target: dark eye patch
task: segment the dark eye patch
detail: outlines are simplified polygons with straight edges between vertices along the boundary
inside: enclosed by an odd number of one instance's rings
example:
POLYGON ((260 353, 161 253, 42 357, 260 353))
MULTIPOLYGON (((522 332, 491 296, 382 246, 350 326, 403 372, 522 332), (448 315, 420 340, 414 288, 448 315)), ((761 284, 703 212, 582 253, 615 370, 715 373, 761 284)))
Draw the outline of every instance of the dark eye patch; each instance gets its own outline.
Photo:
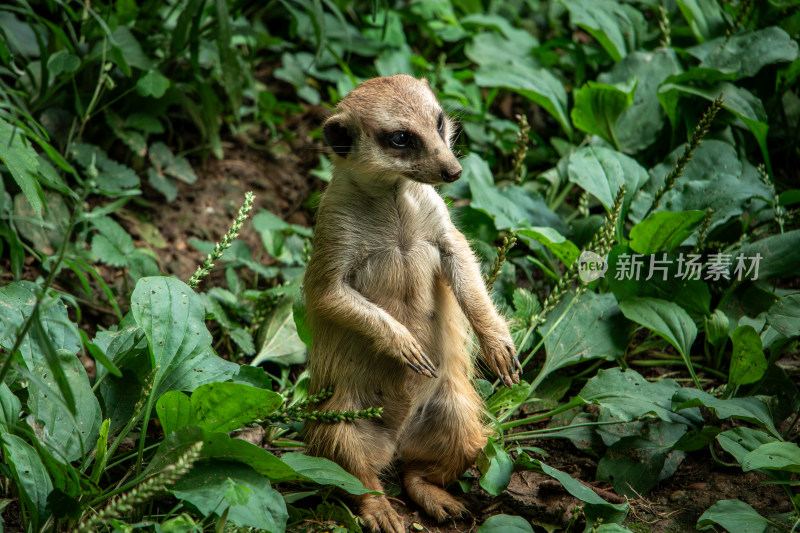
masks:
POLYGON ((384 145, 391 148, 403 150, 413 148, 415 147, 415 136, 411 132, 399 130, 401 131, 386 132, 380 137, 384 145))

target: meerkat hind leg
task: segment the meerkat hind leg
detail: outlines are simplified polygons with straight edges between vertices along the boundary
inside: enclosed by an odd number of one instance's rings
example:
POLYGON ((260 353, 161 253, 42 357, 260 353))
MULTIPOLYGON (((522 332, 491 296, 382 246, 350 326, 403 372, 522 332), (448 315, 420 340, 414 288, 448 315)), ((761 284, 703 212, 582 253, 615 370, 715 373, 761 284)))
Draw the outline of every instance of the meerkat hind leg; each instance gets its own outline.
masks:
POLYGON ((418 416, 403 435, 400 450, 404 463, 403 484, 409 496, 437 521, 442 522, 449 517, 456 518, 468 513, 464 505, 442 488, 454 480, 469 467, 486 441, 486 431, 480 420, 480 399, 466 376, 451 376, 444 381, 430 400, 418 409, 418 416))

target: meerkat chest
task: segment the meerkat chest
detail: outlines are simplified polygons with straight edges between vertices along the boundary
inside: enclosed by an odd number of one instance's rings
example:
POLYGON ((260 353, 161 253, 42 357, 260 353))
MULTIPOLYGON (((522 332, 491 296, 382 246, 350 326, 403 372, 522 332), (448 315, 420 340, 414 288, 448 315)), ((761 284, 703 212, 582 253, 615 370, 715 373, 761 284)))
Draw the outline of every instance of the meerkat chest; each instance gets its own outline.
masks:
POLYGON ((439 236, 438 226, 424 207, 413 205, 405 209, 377 210, 363 218, 366 231, 359 252, 359 259, 351 279, 354 288, 369 298, 410 300, 416 297, 423 298, 430 292, 435 279, 439 275, 441 262, 440 251, 437 243, 439 236))

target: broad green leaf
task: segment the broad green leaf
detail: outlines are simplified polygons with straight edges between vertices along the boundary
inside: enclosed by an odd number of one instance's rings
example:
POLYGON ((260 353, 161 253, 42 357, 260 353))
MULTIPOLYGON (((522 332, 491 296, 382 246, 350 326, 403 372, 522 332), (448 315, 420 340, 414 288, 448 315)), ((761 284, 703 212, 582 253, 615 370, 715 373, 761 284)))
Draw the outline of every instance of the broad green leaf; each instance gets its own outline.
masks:
POLYGON ((620 439, 609 447, 604 456, 598 463, 596 479, 611 482, 616 492, 634 498, 638 494, 645 494, 655 487, 662 478, 662 474, 668 454, 683 454, 678 451, 673 451, 673 446, 686 432, 686 425, 659 421, 655 421, 647 424, 642 436, 631 436, 620 439))
POLYGON ((599 82, 589 81, 575 93, 575 104, 571 112, 571 119, 576 128, 590 134, 598 135, 620 151, 620 145, 617 134, 617 121, 620 116, 633 102, 633 98, 636 87, 636 80, 634 79, 620 86, 608 85, 599 82))
POLYGON ((92 243, 92 252, 98 259, 113 266, 120 267, 128 265, 130 258, 135 249, 135 245, 133 239, 123 227, 109 217, 99 217, 93 220, 93 224, 100 233, 93 236, 92 243))
MULTIPOLYGON (((735 147, 728 143, 713 139, 705 139, 695 151, 691 161, 686 166, 683 174, 676 182, 674 188, 665 194, 657 211, 683 211, 713 209, 710 226, 712 230, 746 211, 756 211, 764 202, 756 198, 769 198, 771 193, 761 180, 755 168, 745 161, 740 161, 735 147)), ((652 204, 654 192, 661 186, 683 152, 685 147, 679 147, 671 152, 664 161, 650 170, 651 179, 633 201, 631 208, 631 220, 640 221, 652 204)), ((694 244, 697 239, 693 236, 686 240, 686 244, 694 244)))
POLYGON ((491 413, 496 414, 509 409, 514 410, 528 399, 530 392, 530 384, 522 380, 519 384, 515 384, 512 388, 504 387, 498 388, 486 401, 486 410, 491 413))
POLYGON ((310 328, 307 321, 307 309, 303 291, 297 291, 294 298, 292 310, 293 318, 298 335, 309 350, 313 340, 310 328))
MULTIPOLYGON (((40 442, 49 448, 58 459, 67 462, 78 460, 93 449, 97 439, 102 421, 99 403, 92 390, 86 371, 76 355, 60 349, 58 353, 65 376, 78 408, 74 418, 63 405, 49 397, 50 392, 33 382, 29 386, 28 408, 35 419, 35 424, 32 428, 40 442)), ((31 370, 52 390, 56 390, 54 375, 49 365, 39 363, 31 370)))
POLYGON ((547 321, 538 328, 539 333, 545 336, 546 359, 539 374, 532 384, 531 389, 536 389, 546 376, 559 368, 588 359, 604 358, 611 361, 623 354, 626 340, 624 332, 624 320, 613 296, 609 294, 598 295, 592 292, 585 292, 574 302, 571 296, 566 297, 548 316, 547 321))
POLYGON ((784 30, 776 26, 771 26, 755 31, 747 31, 728 36, 722 36, 686 50, 701 61, 699 67, 717 70, 725 74, 733 75, 734 80, 754 76, 765 66, 773 63, 793 61, 798 55, 798 45, 784 30))
POLYGON ((734 330, 731 334, 733 345, 729 374, 729 384, 734 385, 740 385, 754 383, 760 380, 767 368, 767 361, 762 348, 761 338, 751 325, 743 325, 734 330))
POLYGON ((510 480, 513 464, 505 449, 491 440, 489 440, 479 456, 477 460, 477 465, 482 474, 479 482, 481 487, 493 496, 497 496, 505 490, 510 480))
POLYGON ((487 162, 473 152, 461 160, 465 178, 471 193, 470 208, 483 212, 491 217, 497 230, 544 226, 552 227, 563 234, 568 232, 568 228, 561 218, 550 210, 542 196, 538 192, 514 185, 499 188, 495 185, 492 173, 487 162))
POLYGON ((196 182, 197 177, 188 161, 185 157, 176 157, 168 147, 163 142, 156 142, 148 149, 148 157, 159 176, 163 177, 165 174, 184 182, 191 184, 196 182))
POLYGON ((629 244, 630 248, 638 253, 648 255, 660 251, 671 251, 685 241, 699 225, 704 217, 704 211, 683 211, 677 212, 665 211, 652 213, 644 220, 635 225, 630 231, 629 244))
POLYGON ((39 162, 38 155, 31 145, 24 131, 0 118, 0 162, 4 163, 13 178, 24 194, 34 212, 35 216, 41 221, 43 202, 43 193, 37 179, 39 162))
POLYGON ((747 421, 755 424, 767 430, 774 436, 780 438, 780 434, 775 427, 768 407, 762 400, 756 397, 750 397, 719 399, 704 391, 692 388, 682 388, 676 392, 672 399, 673 410, 678 411, 688 408, 704 406, 715 411, 717 417, 721 419, 733 418, 747 421))
POLYGON ((275 362, 283 365, 302 364, 307 360, 307 348, 299 336, 296 323, 293 317, 293 298, 286 297, 279 302, 259 331, 259 340, 260 350, 250 364, 256 366, 267 361, 275 362))
MULTIPOLYGON (((18 281, 0 288, 0 346, 9 351, 14 345, 18 332, 33 311, 38 286, 28 281, 18 281)), ((39 309, 42 327, 56 350, 63 349, 76 354, 80 349, 80 342, 76 327, 68 318, 66 307, 56 299, 45 297, 39 309)), ((29 334, 19 348, 26 365, 29 369, 45 364, 44 347, 29 334)))
POLYGON ((536 241, 542 244, 561 260, 564 265, 568 267, 579 257, 580 251, 577 246, 568 240, 555 229, 548 227, 533 227, 520 230, 516 233, 531 247, 531 241, 536 241))
POLYGON ((38 531, 38 524, 47 518, 47 499, 53 488, 52 482, 36 450, 20 438, 12 434, 2 433, 0 437, 4 459, 11 471, 14 483, 18 486, 21 500, 27 509, 31 520, 33 531, 38 531))
POLYGON ((22 193, 14 196, 13 210, 16 221, 16 228, 20 236, 31 242, 38 253, 42 255, 53 255, 62 243, 68 230, 67 225, 70 219, 70 211, 65 201, 65 197, 51 190, 44 190, 44 201, 47 208, 43 215, 37 215, 22 193))
POLYGON ((629 203, 636 193, 649 178, 647 171, 632 158, 614 150, 602 147, 587 146, 579 149, 569 155, 567 166, 569 181, 575 183, 598 199, 607 211, 611 209, 621 185, 626 185, 625 204, 629 203))
POLYGON ((32 320, 32 326, 29 331, 32 341, 37 343, 41 348, 46 363, 41 367, 34 367, 34 373, 38 372, 45 377, 49 375, 53 380, 49 383, 45 383, 43 390, 46 398, 48 394, 54 394, 51 384, 56 384, 64 405, 72 416, 77 414, 78 405, 64 367, 62 358, 73 359, 75 354, 67 350, 57 350, 45 332, 43 328, 39 309, 35 307, 32 320))
POLYGON ((163 96, 170 84, 170 80, 156 70, 150 70, 139 79, 136 84, 136 89, 139 95, 146 97, 160 98, 163 96))
POLYGON ((238 365, 223 360, 214 354, 210 346, 211 336, 205 325, 205 310, 201 299, 184 283, 174 278, 164 277, 146 277, 138 281, 131 297, 131 312, 137 325, 143 330, 148 342, 152 369, 158 368, 154 381, 153 388, 157 396, 168 390, 193 390, 198 386, 215 380, 224 381, 234 374, 238 365))
POLYGON ((800 335, 800 294, 793 294, 782 298, 773 304, 769 310, 767 316, 767 322, 782 334, 787 337, 791 337, 800 335))
POLYGON ((738 427, 723 432, 718 435, 717 439, 720 445, 725 451, 729 453, 741 464, 747 454, 756 449, 763 444, 771 442, 776 442, 776 437, 771 436, 762 430, 745 427, 738 427))
MULTIPOLYGON (((725 96, 721 107, 740 119, 753 134, 761 149, 762 155, 768 159, 767 140, 768 127, 767 115, 761 100, 746 89, 727 82, 721 82, 712 87, 707 89, 679 83, 680 75, 662 85, 659 90, 659 98, 672 125, 676 126, 679 114, 679 99, 686 95, 699 96, 709 101, 713 101, 720 95, 725 96)), ((692 76, 691 71, 681 76, 692 76)))
POLYGON ((530 53, 532 48, 536 45, 536 41, 529 33, 522 31, 530 37, 523 42, 518 42, 494 31, 485 31, 476 34, 465 46, 464 53, 473 62, 480 66, 496 66, 501 65, 505 66, 510 70, 515 70, 519 72, 528 72, 541 66, 530 53))
POLYGON ((698 41, 703 42, 716 36, 724 34, 727 27, 721 8, 715 0, 675 0, 680 10, 698 41))
POLYGON ((739 500, 722 500, 718 501, 703 513, 698 520, 697 525, 698 529, 704 530, 713 528, 715 524, 723 527, 731 533, 763 533, 770 523, 767 519, 763 517, 748 504, 739 500))
POLYGON ((631 6, 618 3, 612 0, 559 0, 569 9, 571 25, 580 27, 592 35, 615 61, 619 61, 629 53, 639 48, 639 42, 643 36, 646 26, 644 18, 641 12, 631 6))
POLYGON ((572 127, 567 114, 567 96, 563 83, 556 78, 548 69, 539 69, 521 68, 505 64, 488 64, 479 66, 475 73, 475 83, 480 87, 496 87, 505 88, 513 91, 541 106, 556 119, 567 134, 572 134, 572 127))
POLYGON ((705 320, 705 334, 708 342, 718 350, 722 347, 729 337, 730 329, 730 322, 726 314, 719 309, 716 309, 712 315, 705 320))
POLYGON ((13 432, 18 421, 21 411, 21 401, 11 391, 5 383, 0 383, 0 433, 13 432))
POLYGON ((51 54, 47 61, 47 68, 52 76, 57 76, 64 72, 70 73, 76 71, 80 66, 80 58, 70 53, 66 50, 60 50, 52 55, 51 54))
POLYGON ((288 515, 284 500, 280 493, 271 487, 269 480, 246 465, 221 461, 213 461, 194 466, 190 472, 177 481, 171 491, 176 498, 191 504, 199 510, 202 516, 221 515, 227 510, 227 521, 241 528, 255 528, 271 533, 284 533, 288 515), (232 502, 220 497, 231 482, 241 489, 248 498, 232 502))
POLYGON ((637 81, 632 103, 621 114, 615 122, 616 137, 622 150, 627 153, 637 152, 651 145, 658 139, 664 124, 665 115, 658 97, 658 87, 670 76, 681 73, 682 69, 674 50, 670 48, 658 48, 652 51, 635 51, 614 65, 610 71, 600 73, 597 78, 600 83, 619 86, 633 79, 637 81))
POLYGON ((178 430, 166 436, 157 449, 149 465, 145 470, 145 474, 158 472, 169 465, 173 464, 195 443, 202 440, 204 442, 201 454, 201 459, 218 459, 226 461, 237 461, 248 465, 262 475, 275 482, 282 481, 307 481, 306 477, 300 475, 286 463, 260 447, 241 439, 234 439, 223 433, 209 432, 195 426, 189 426, 178 430))
POLYGON ((111 159, 104 152, 94 145, 74 143, 70 147, 70 156, 90 174, 97 172, 95 180, 99 189, 106 193, 115 194, 125 190, 134 188, 139 186, 140 182, 138 175, 130 168, 111 159))
POLYGON ((311 456, 300 453, 284 453, 280 458, 305 480, 322 485, 334 485, 351 494, 358 495, 368 493, 376 493, 366 488, 358 479, 334 462, 324 458, 311 456))
POLYGON ((477 531, 477 533, 533 533, 533 529, 528 521, 520 516, 511 516, 503 514, 499 514, 491 517, 484 522, 477 531))
MULTIPOLYGON (((648 256, 636 254, 624 244, 613 247, 608 257, 608 270, 605 276, 609 286, 618 301, 622 301, 640 297, 651 297, 673 302, 679 305, 697 320, 710 314, 711 294, 707 283, 700 279, 694 279, 689 255, 680 256, 664 253, 653 254, 648 256)), ((694 262, 699 268, 701 259, 699 255, 694 262)))
POLYGON ((681 354, 692 377, 696 381, 695 373, 690 360, 690 350, 697 334, 697 329, 691 318, 685 310, 675 303, 655 298, 633 298, 619 302, 619 306, 625 317, 651 330, 669 342, 681 354))
POLYGON ((628 504, 611 504, 607 502, 598 495, 592 489, 565 473, 549 466, 537 460, 532 461, 540 466, 544 474, 559 481, 570 494, 582 501, 586 504, 585 509, 587 516, 587 520, 591 516, 599 516, 604 517, 606 522, 622 522, 626 516, 628 511, 628 504))
POLYGON ((191 395, 191 424, 195 424, 206 430, 221 432, 228 432, 254 420, 262 419, 276 410, 283 402, 281 395, 275 392, 247 385, 235 383, 210 383, 198 387, 191 395))
POLYGON ((781 234, 772 235, 754 242, 744 245, 741 250, 741 255, 745 258, 751 260, 746 264, 757 266, 757 272, 753 272, 747 279, 780 278, 795 275, 797 271, 797 266, 800 262, 800 228, 781 234))
POLYGON ((158 398, 155 409, 165 435, 168 435, 186 426, 193 425, 191 416, 192 406, 190 399, 186 394, 181 391, 174 390, 172 391, 167 391, 158 398))
POLYGON ((612 421, 627 422, 646 417, 654 416, 665 422, 695 426, 702 424, 703 419, 698 408, 678 413, 673 411, 671 399, 675 393, 681 389, 677 382, 667 379, 649 382, 632 369, 624 370, 616 368, 606 370, 599 370, 596 376, 590 379, 578 395, 586 401, 599 405, 606 420, 612 421))
POLYGON ((778 470, 793 472, 800 472, 800 448, 795 442, 767 442, 745 455, 741 462, 743 471, 749 471, 757 469, 778 470))

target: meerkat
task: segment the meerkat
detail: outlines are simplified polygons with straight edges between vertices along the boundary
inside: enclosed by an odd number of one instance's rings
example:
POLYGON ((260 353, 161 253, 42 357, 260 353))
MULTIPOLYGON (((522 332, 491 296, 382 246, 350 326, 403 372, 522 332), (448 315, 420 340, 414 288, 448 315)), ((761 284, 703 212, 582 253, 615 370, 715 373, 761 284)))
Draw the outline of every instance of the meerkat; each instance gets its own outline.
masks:
MULTIPOLYGON (((372 491, 383 491, 379 477, 398 457, 402 462, 402 480, 406 493, 438 522, 466 513, 465 507, 442 488, 468 469, 487 440, 487 431, 482 419, 482 402, 471 381, 473 364, 469 347, 468 324, 472 326, 485 361, 506 385, 519 383, 520 366, 508 327, 490 300, 478 264, 465 237, 453 225, 446 205, 433 186, 458 179, 463 169, 451 149, 453 126, 426 80, 403 75, 366 80, 342 99, 322 130, 333 152, 333 175, 319 205, 312 255, 304 279, 308 322, 313 339, 309 357, 310 386, 312 394, 331 386, 334 394, 318 408, 324 410, 356 410, 382 406, 382 418, 336 424, 308 423, 304 434, 309 453, 334 460, 372 491)), ((383 494, 358 496, 359 513, 368 528, 393 533, 405 531, 404 524, 383 494)))

